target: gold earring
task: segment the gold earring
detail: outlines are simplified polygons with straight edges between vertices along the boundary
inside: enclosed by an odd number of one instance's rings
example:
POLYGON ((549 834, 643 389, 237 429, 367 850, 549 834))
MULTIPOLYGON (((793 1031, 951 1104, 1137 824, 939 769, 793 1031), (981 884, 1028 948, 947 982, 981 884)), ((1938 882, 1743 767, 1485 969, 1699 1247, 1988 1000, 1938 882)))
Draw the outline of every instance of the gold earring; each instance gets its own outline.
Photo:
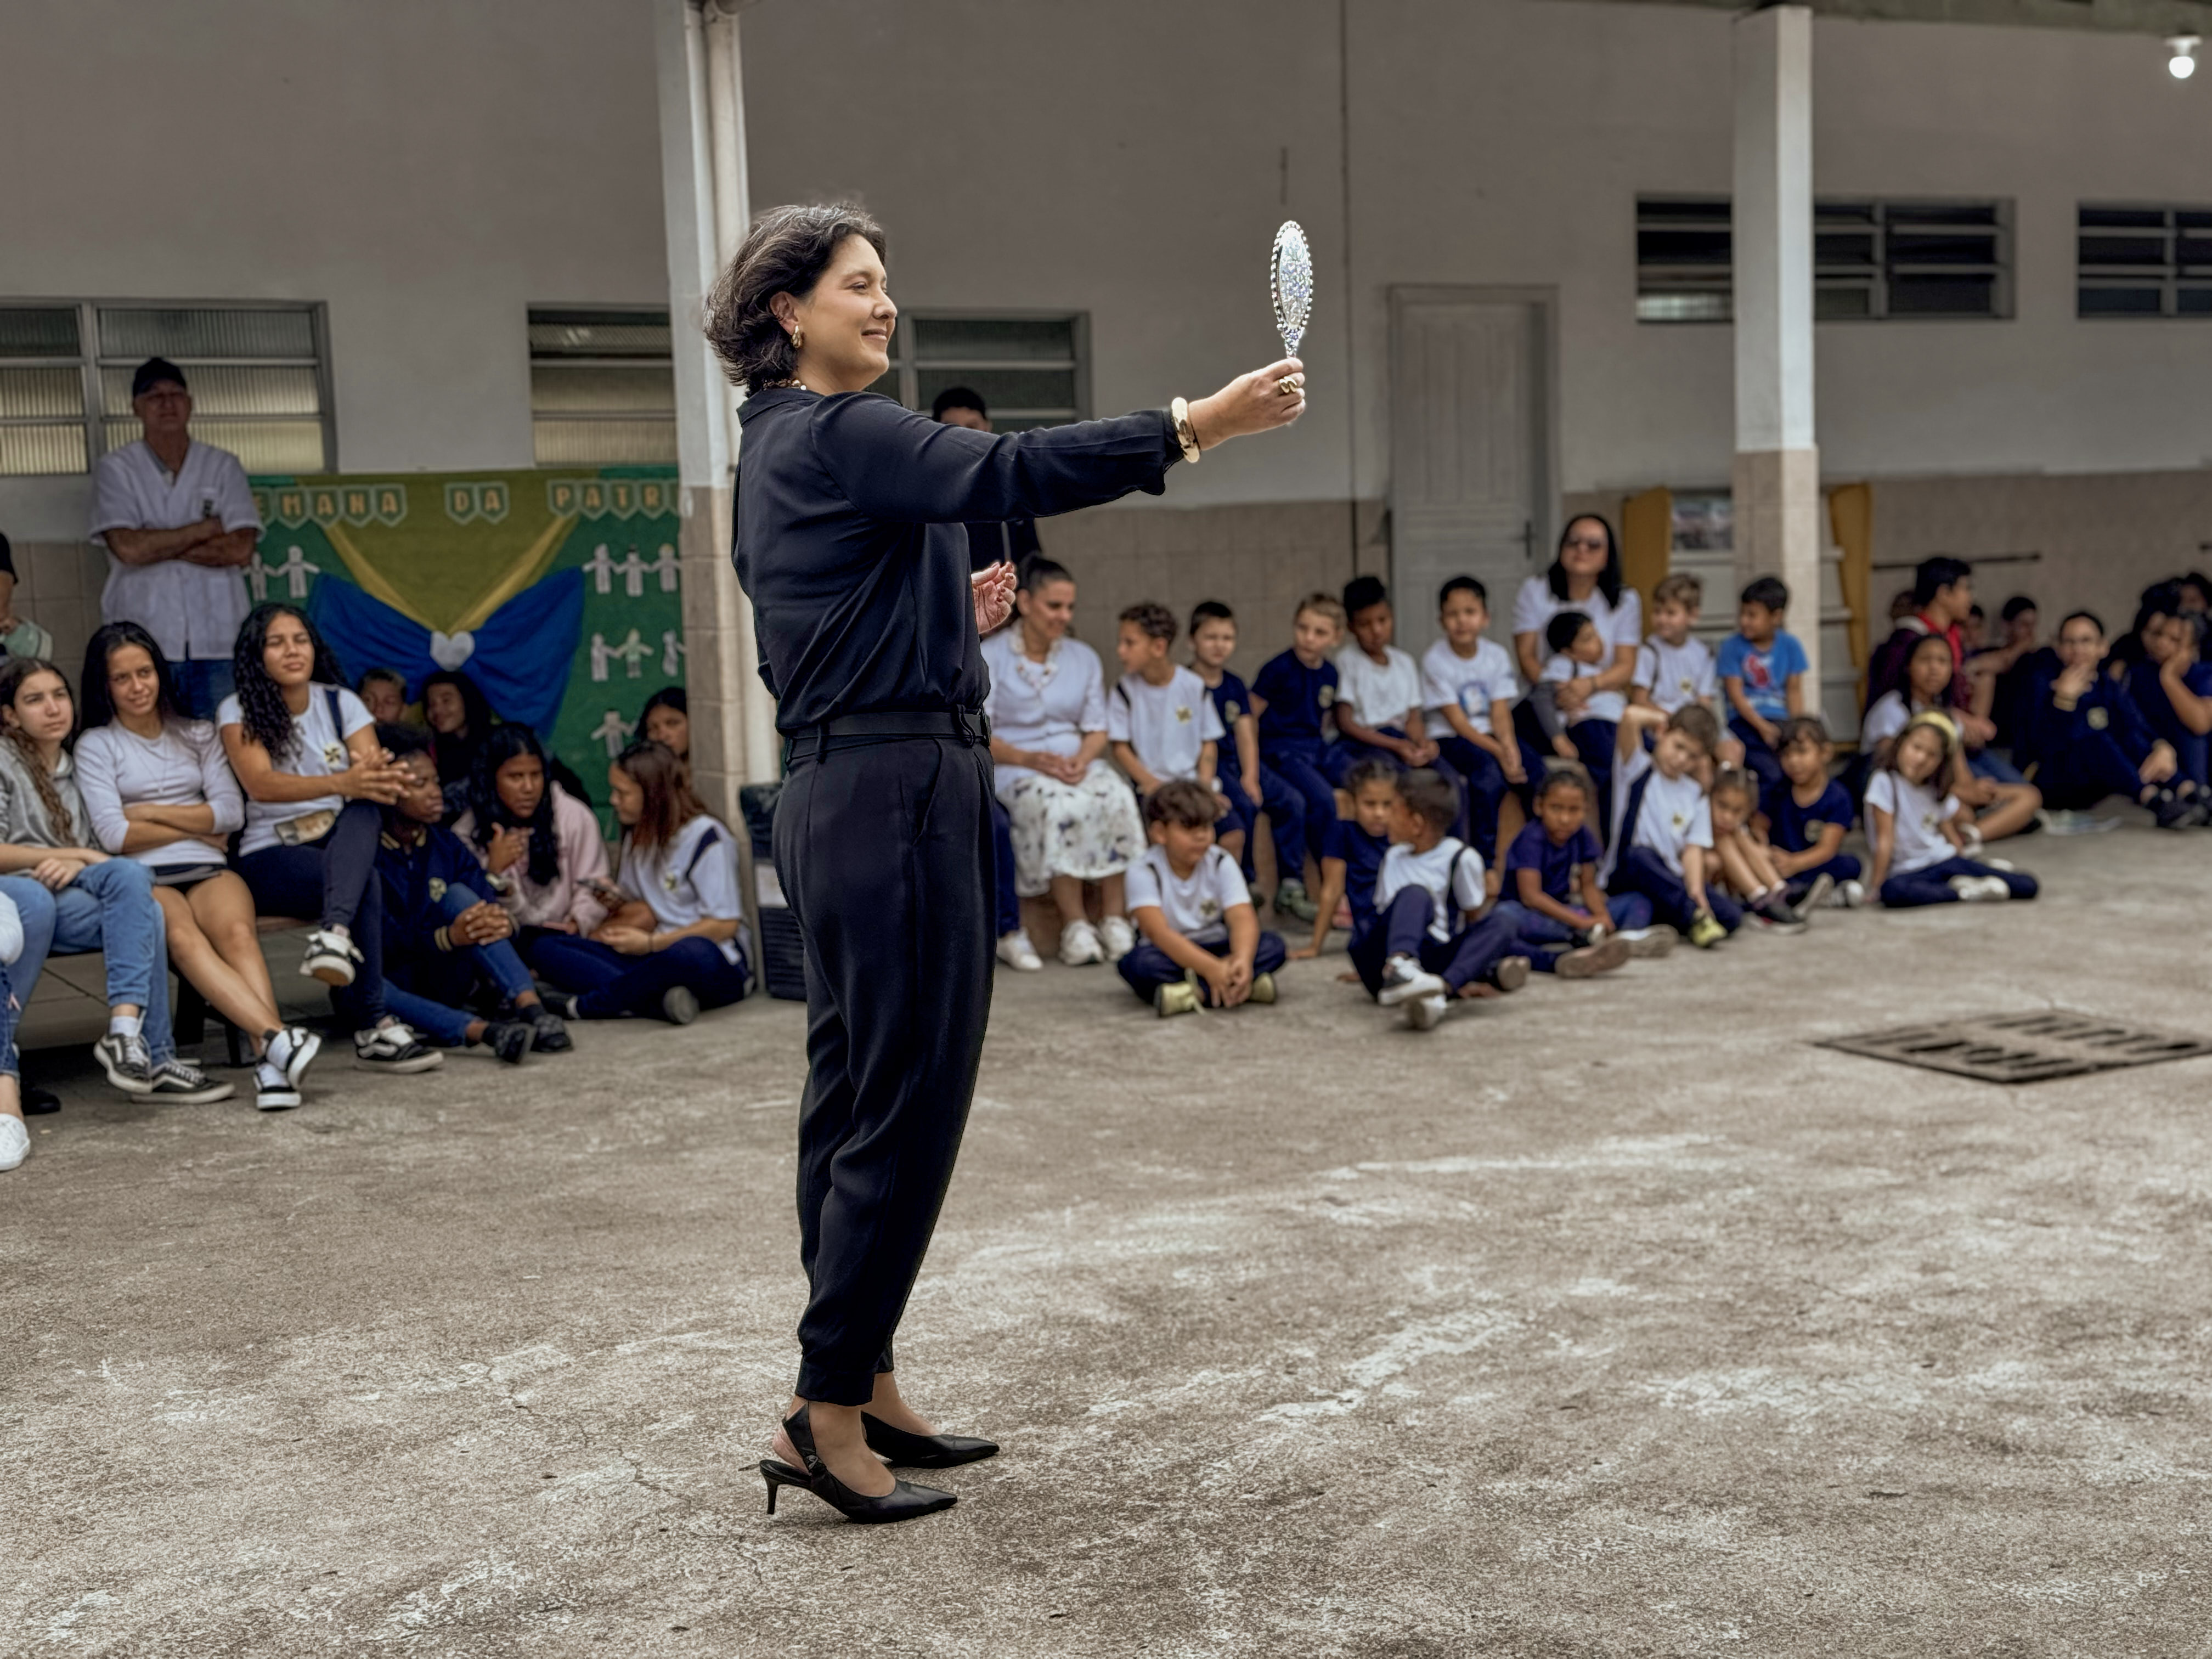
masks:
POLYGON ((803 327, 794 327, 790 337, 792 345, 795 349, 804 348, 804 333, 803 327))

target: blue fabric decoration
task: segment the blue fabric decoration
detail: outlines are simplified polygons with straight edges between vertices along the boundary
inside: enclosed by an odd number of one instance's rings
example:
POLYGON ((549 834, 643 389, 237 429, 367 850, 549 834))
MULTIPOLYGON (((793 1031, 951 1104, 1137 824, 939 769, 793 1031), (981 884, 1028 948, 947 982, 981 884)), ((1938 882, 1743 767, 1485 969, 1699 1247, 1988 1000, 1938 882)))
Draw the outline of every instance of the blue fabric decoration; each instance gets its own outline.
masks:
MULTIPOLYGON (((573 568, 551 574, 515 596, 473 632, 473 651, 457 666, 477 682, 501 720, 530 726, 543 738, 550 735, 562 704, 580 634, 584 606, 583 571, 573 568)), ((389 667, 404 675, 409 700, 419 698, 423 681, 441 666, 430 655, 431 631, 347 580, 325 578, 317 580, 307 609, 338 662, 339 673, 349 685, 371 667, 389 667)))

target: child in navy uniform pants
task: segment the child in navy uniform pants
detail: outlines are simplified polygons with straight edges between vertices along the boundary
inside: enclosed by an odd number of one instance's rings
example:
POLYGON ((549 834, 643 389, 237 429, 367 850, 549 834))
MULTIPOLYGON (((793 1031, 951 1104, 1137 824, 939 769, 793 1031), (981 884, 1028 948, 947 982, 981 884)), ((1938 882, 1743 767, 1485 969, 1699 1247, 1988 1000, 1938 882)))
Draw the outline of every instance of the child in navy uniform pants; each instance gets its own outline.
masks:
POLYGON ((1301 602, 1294 617, 1294 645, 1264 665, 1251 686, 1252 708, 1258 720, 1261 759, 1303 798, 1308 851, 1318 860, 1327 825, 1336 818, 1335 790, 1322 765, 1338 687, 1338 672, 1329 658, 1344 630, 1344 611, 1337 599, 1316 592, 1301 602))
POLYGON ((1529 778, 1512 723, 1512 707, 1518 696, 1518 679, 1511 653, 1486 634, 1489 621, 1486 588, 1471 575, 1448 579, 1438 595, 1441 635, 1420 659, 1427 734, 1438 744, 1440 763, 1459 776, 1468 805, 1467 836, 1490 866, 1497 863, 1501 809, 1510 790, 1527 804, 1529 778))
POLYGON ((1787 586, 1774 577, 1760 577, 1746 586, 1741 597, 1738 632, 1722 643, 1715 665, 1730 711, 1729 731, 1744 744, 1744 765, 1753 774, 1762 793, 1780 784, 1782 774, 1776 750, 1782 720, 1803 713, 1803 679, 1810 662, 1801 642, 1783 627, 1790 597, 1787 586))
POLYGON ((1234 832, 1243 872, 1249 880, 1254 873, 1252 842, 1259 811, 1267 815, 1275 848, 1278 882, 1273 899, 1275 911, 1310 922, 1316 912, 1302 876, 1308 853, 1305 802, 1297 792, 1260 759, 1257 721, 1246 684, 1225 667, 1238 642, 1237 627, 1231 608, 1216 601, 1203 601, 1194 609, 1190 623, 1192 670, 1209 690, 1225 735, 1218 746, 1216 774, 1227 809, 1220 830, 1224 845, 1234 832))
POLYGON ((1699 948, 1710 948, 1741 925, 1741 912, 1727 896, 1705 882, 1713 850, 1710 808, 1696 768, 1714 757, 1719 738, 1717 723, 1708 709, 1692 702, 1667 717, 1648 706, 1630 707, 1620 725, 1613 785, 1616 800, 1607 868, 1601 872, 1607 892, 1616 901, 1634 893, 1650 900, 1656 918, 1679 930, 1699 948), (1652 750, 1645 751, 1643 735, 1656 727, 1659 731, 1652 750))
POLYGON ((443 1047, 487 1046, 501 1060, 518 1064, 530 1051, 566 1052, 574 1047, 562 1020, 542 1005, 528 970, 509 939, 514 927, 507 912, 478 894, 484 879, 483 866, 465 841, 440 824, 446 800, 426 735, 410 727, 381 724, 377 738, 409 776, 404 793, 386 808, 375 862, 382 886, 383 957, 388 1008, 425 1038, 443 1047), (496 987, 502 1000, 498 1018, 486 1020, 465 1008, 481 978, 496 987))
POLYGON ((1392 841, 1377 880, 1376 923, 1351 948, 1352 963, 1367 989, 1382 1006, 1402 1006, 1411 1029, 1430 1030, 1443 1018, 1450 999, 1483 996, 1520 988, 1530 970, 1528 960, 1510 954, 1515 918, 1493 915, 1479 921, 1468 920, 1485 902, 1484 871, 1479 853, 1447 832, 1458 814, 1458 794, 1449 781, 1431 769, 1416 769, 1397 775, 1392 841))
POLYGON ((1356 577, 1343 590, 1343 605, 1353 638, 1333 658, 1340 678, 1335 708, 1340 739, 1324 757, 1323 769, 1340 787, 1352 767, 1369 759, 1380 759, 1401 768, 1433 765, 1437 747, 1425 733, 1420 667, 1412 657, 1395 645, 1395 617, 1383 582, 1372 575, 1356 577))
POLYGON ((1784 781, 1766 792, 1761 805, 1771 860, 1786 883, 1785 894, 1792 907, 1813 908, 1827 902, 1848 908, 1864 901, 1861 861, 1840 850, 1855 813, 1845 786, 1829 776, 1832 745, 1823 723, 1815 716, 1796 716, 1783 724, 1776 752, 1784 781))
POLYGON ((2057 811, 2086 810, 2116 794, 2151 808, 2162 826, 2185 823, 2193 816, 2192 805, 2167 785, 2179 769, 2172 745, 2156 737, 2123 685, 2099 670, 2106 651, 2102 623, 2092 612, 2076 611, 2063 620, 2058 635, 2058 665, 2037 675, 2027 725, 2028 755, 2037 764, 2036 782, 2047 805, 2057 811))
POLYGON ((1660 955, 1671 949, 1675 936, 1671 929, 1649 929, 1651 902, 1638 893, 1608 901, 1596 878, 1603 852, 1589 823, 1595 787, 1580 766, 1565 763, 1547 774, 1535 793, 1536 817, 1517 834, 1507 854, 1498 915, 1510 917, 1515 929, 1511 952, 1528 958, 1534 970, 1577 979, 1618 968, 1640 944, 1645 955, 1660 955), (1621 929, 1641 935, 1632 941, 1621 929))
POLYGON ((1142 939, 1116 965, 1126 982, 1164 1018, 1206 1006, 1233 1007, 1243 1003, 1273 1004, 1276 993, 1273 975, 1286 958, 1281 938, 1261 928, 1237 861, 1214 842, 1214 826, 1220 810, 1218 797, 1194 780, 1174 780, 1150 794, 1145 808, 1150 850, 1128 870, 1128 904, 1142 939))
POLYGON ((1330 822, 1320 864, 1323 887, 1310 944, 1291 953, 1294 960, 1316 957, 1327 942, 1340 903, 1349 911, 1352 943, 1356 945, 1374 924, 1376 884, 1391 842, 1389 833, 1396 807, 1398 769, 1382 760, 1370 760, 1352 769, 1346 781, 1352 806, 1352 816, 1330 822))
POLYGON ((1903 733, 1879 757, 1869 781, 1865 802, 1872 860, 1870 880, 1886 908, 1900 908, 1948 902, 2034 898, 2039 890, 2033 877, 2016 871, 2002 871, 1963 857, 1963 840, 1955 821, 1960 805, 1951 789, 1960 760, 1958 732, 1947 714, 1925 710, 1911 719, 1903 733))

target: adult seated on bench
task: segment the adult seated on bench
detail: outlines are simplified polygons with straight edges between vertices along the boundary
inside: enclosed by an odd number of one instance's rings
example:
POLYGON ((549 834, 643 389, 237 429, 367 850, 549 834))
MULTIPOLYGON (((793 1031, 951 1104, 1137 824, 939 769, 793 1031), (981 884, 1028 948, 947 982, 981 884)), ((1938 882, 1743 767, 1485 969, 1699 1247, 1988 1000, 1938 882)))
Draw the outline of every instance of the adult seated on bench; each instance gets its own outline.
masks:
POLYGON ((377 740, 368 712, 356 695, 337 684, 331 658, 302 611, 273 601, 254 608, 240 630, 232 665, 236 691, 221 703, 217 724, 227 755, 246 798, 237 868, 263 913, 318 917, 301 969, 331 986, 333 1006, 353 1030, 356 1062, 371 1071, 410 1073, 441 1065, 444 1058, 387 1011, 381 967, 382 906, 375 863, 380 804, 396 800, 406 781, 377 740))
POLYGON ((263 1111, 299 1106, 300 1082, 322 1044, 319 1033, 283 1023, 258 937, 252 894, 227 864, 228 838, 244 823, 244 798, 210 721, 185 720, 178 711, 171 667, 150 632, 124 621, 97 629, 88 647, 82 683, 84 730, 76 749, 76 775, 94 835, 101 847, 148 867, 165 923, 169 960, 182 978, 246 1037, 255 1064, 255 1104, 263 1111))
POLYGON ((199 1103, 228 1098, 234 1091, 229 1083, 215 1083, 175 1053, 170 1019, 162 916, 146 866, 88 847, 88 818, 69 750, 76 729, 76 710, 65 678, 50 661, 15 657, 0 665, 0 722, 6 728, 0 755, 0 868, 13 873, 2 879, 20 915, 25 945, 10 981, 20 1005, 28 1005, 49 950, 104 952, 111 1028, 94 1050, 111 1083, 127 1094, 171 1103, 199 1103))

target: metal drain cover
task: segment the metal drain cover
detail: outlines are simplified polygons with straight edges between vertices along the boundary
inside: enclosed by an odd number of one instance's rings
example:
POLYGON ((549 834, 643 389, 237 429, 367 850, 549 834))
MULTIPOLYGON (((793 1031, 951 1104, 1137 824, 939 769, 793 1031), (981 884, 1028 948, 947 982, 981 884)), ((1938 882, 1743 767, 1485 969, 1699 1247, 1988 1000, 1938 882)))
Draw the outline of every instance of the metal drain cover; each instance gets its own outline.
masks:
POLYGON ((2032 1083, 2212 1054, 2212 1040, 2173 1035, 2072 1010, 2057 1008, 1954 1019, 1822 1040, 1815 1046, 2005 1085, 2032 1083))

